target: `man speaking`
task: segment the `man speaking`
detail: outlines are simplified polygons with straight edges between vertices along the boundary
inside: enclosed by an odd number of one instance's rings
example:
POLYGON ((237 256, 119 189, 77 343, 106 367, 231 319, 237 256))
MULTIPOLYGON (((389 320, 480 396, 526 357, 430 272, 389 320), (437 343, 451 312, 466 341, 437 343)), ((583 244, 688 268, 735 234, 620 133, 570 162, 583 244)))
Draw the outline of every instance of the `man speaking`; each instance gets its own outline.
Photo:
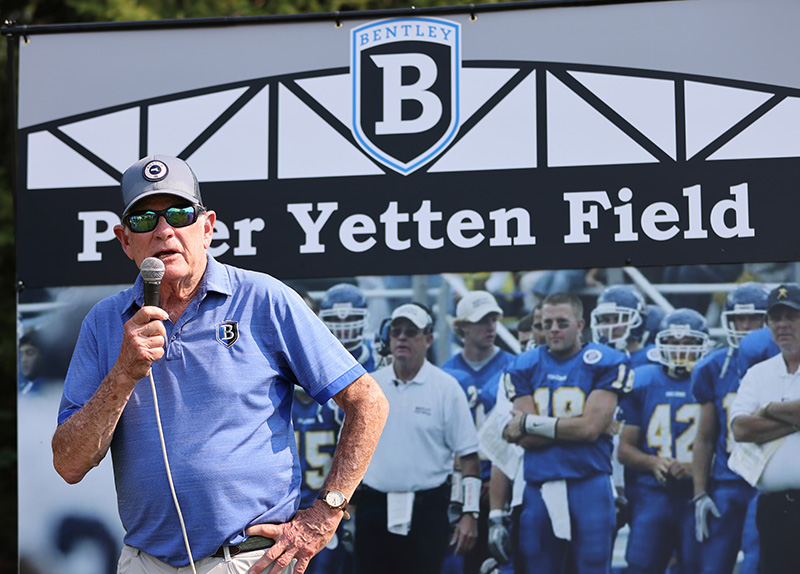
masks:
POLYGON ((111 449, 120 516, 127 533, 118 572, 170 573, 188 565, 198 572, 303 572, 311 558, 329 541, 346 512, 346 504, 365 472, 387 416, 389 406, 379 387, 292 290, 270 276, 219 264, 206 253, 211 241, 216 214, 203 206, 196 177, 185 161, 173 157, 152 155, 132 165, 122 176, 123 216, 114 231, 128 257, 140 267, 146 258, 156 258, 165 264, 158 306, 146 304, 142 277, 128 290, 99 302, 85 318, 65 382, 53 444, 54 467, 68 483, 78 483, 111 449), (319 499, 309 509, 298 511, 300 478, 290 413, 295 383, 321 404, 332 398, 347 413, 337 450, 319 499))

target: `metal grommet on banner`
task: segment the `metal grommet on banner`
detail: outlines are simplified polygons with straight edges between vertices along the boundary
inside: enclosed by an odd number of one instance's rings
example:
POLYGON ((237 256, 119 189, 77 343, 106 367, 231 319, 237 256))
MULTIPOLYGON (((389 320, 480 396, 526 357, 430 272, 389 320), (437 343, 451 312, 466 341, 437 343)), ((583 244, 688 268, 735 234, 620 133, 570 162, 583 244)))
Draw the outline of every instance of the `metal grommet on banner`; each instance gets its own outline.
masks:
POLYGON ((470 20, 473 21, 473 22, 477 20, 477 15, 474 10, 474 4, 470 4, 470 20))
POLYGON ((335 26, 337 29, 342 27, 342 22, 340 16, 340 11, 337 11, 335 16, 334 21, 335 26))

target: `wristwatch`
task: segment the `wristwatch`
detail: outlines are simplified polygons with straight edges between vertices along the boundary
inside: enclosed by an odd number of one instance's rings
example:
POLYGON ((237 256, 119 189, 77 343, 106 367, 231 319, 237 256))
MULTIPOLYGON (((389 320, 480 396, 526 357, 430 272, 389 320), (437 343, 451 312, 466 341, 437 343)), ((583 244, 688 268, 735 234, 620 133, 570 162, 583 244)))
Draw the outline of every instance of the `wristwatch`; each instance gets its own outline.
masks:
POLYGON ((340 491, 331 489, 331 490, 321 490, 318 498, 326 503, 330 508, 335 509, 342 510, 345 519, 349 519, 350 515, 347 511, 348 500, 345 497, 340 491))

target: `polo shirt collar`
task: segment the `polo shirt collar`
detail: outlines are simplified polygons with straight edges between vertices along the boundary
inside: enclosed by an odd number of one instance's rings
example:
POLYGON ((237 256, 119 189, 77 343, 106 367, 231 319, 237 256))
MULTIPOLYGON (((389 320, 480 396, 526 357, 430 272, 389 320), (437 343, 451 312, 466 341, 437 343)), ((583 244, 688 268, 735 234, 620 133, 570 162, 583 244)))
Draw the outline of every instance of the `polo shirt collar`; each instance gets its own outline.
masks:
POLYGON ((406 383, 423 384, 430 381, 433 373, 433 365, 426 359, 425 359, 422 366, 412 380, 406 383))
MULTIPOLYGON (((229 276, 224 266, 215 260, 210 254, 206 253, 207 259, 207 266, 201 281, 198 291, 198 295, 200 300, 204 299, 209 292, 214 292, 219 293, 225 296, 230 296, 233 292, 229 276)), ((123 305, 124 313, 130 312, 135 303, 140 309, 144 304, 144 290, 143 279, 139 273, 132 288, 127 290, 127 299, 123 305)))
POLYGON ((788 372, 788 367, 782 353, 779 353, 775 358, 777 363, 779 366, 777 368, 779 376, 787 378, 792 378, 800 376, 800 369, 793 373, 788 372))
POLYGON ((207 267, 201 282, 199 293, 203 298, 208 292, 215 292, 230 297, 233 293, 229 275, 225 266, 216 261, 211 255, 207 254, 207 267))

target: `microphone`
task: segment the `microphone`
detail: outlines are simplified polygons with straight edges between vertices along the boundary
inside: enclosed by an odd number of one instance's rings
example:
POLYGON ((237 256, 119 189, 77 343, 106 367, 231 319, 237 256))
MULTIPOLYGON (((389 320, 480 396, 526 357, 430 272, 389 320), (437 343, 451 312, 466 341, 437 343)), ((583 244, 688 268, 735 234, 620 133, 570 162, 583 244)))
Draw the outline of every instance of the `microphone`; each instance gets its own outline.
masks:
POLYGON ((153 257, 148 257, 143 260, 141 266, 140 271, 144 284, 144 302, 145 306, 159 306, 159 301, 160 284, 165 272, 165 265, 160 259, 153 257))
MULTIPOLYGON (((196 569, 190 546, 183 516, 177 496, 169 463, 159 409, 158 400, 152 369, 150 369, 149 374, 150 383, 153 396, 153 403, 156 421, 164 462, 167 480, 177 513, 192 572, 196 574, 196 569)), ((159 300, 160 283, 165 273, 165 265, 162 260, 152 257, 143 259, 140 270, 144 285, 144 306, 158 306, 159 300)))

